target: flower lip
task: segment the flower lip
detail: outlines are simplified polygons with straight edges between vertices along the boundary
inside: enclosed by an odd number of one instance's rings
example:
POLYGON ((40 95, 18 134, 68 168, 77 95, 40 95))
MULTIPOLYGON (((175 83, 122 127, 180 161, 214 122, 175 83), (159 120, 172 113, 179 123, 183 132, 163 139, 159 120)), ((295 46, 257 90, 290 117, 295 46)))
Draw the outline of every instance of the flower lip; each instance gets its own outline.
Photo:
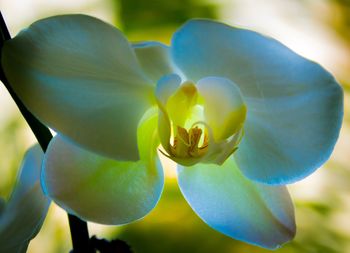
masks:
POLYGON ((233 82, 227 79, 219 77, 207 77, 200 80, 195 84, 191 81, 186 81, 182 83, 179 77, 175 75, 163 77, 158 83, 156 93, 158 103, 160 111, 159 116, 160 139, 165 152, 160 151, 166 156, 178 163, 188 166, 201 162, 221 164, 235 151, 243 135, 243 129, 246 113, 246 108, 238 88, 233 82), (161 90, 167 90, 168 92, 161 92, 161 90))

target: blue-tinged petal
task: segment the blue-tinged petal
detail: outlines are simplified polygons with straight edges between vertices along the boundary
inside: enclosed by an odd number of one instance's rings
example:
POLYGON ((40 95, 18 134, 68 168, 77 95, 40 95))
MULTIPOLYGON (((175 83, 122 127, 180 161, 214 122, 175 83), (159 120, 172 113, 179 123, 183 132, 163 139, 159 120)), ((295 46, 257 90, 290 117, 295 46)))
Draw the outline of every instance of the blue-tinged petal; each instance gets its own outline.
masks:
POLYGON ((230 237, 263 247, 273 249, 277 248, 294 237, 295 231, 294 209, 287 189, 283 186, 269 186, 253 182, 245 178, 238 169, 233 159, 228 159, 222 166, 210 164, 200 164, 190 167, 179 167, 178 172, 179 186, 186 199, 193 209, 203 221, 213 228, 230 237))
POLYGON ((0 252, 13 253, 25 252, 31 239, 34 238, 39 231, 45 218, 50 202, 48 198, 44 196, 39 182, 41 165, 43 157, 43 153, 40 147, 37 145, 30 149, 23 160, 18 181, 12 194, 8 202, 4 205, 3 210, 0 214, 0 252))
POLYGON ((282 184, 294 182, 310 174, 329 158, 337 139, 342 121, 343 109, 342 89, 330 74, 320 66, 298 55, 277 41, 254 32, 233 27, 207 20, 195 20, 187 23, 174 35, 172 43, 172 55, 175 63, 189 79, 196 81, 207 76, 221 76, 229 79, 239 86, 247 106, 248 111, 245 126, 245 135, 235 155, 239 167, 245 175, 254 180, 265 183, 274 184, 282 184))
POLYGON ((141 43, 136 43, 132 45, 135 52, 138 60, 143 70, 147 75, 153 82, 155 85, 162 76, 170 74, 174 72, 173 68, 171 65, 169 47, 161 43, 157 42, 143 42, 141 43))
POLYGON ((112 160, 80 148, 65 141, 61 137, 57 136, 51 141, 45 156, 42 178, 42 182, 46 193, 59 205, 67 211, 80 217, 83 219, 104 224, 124 224, 141 218, 151 211, 156 204, 160 196, 163 186, 163 173, 159 162, 156 155, 156 149, 159 144, 158 138, 156 130, 157 126, 157 114, 153 113, 149 113, 145 117, 139 128, 138 137, 139 148, 141 159, 136 162, 124 162, 112 160))
POLYGON ((139 64, 133 49, 121 32, 113 27, 97 19, 82 15, 67 15, 48 18, 36 22, 5 44, 2 54, 2 62, 6 75, 15 91, 31 112, 43 122, 73 142, 95 152, 122 160, 138 160, 136 132, 139 120, 152 103, 153 92, 152 83, 144 74, 139 64))

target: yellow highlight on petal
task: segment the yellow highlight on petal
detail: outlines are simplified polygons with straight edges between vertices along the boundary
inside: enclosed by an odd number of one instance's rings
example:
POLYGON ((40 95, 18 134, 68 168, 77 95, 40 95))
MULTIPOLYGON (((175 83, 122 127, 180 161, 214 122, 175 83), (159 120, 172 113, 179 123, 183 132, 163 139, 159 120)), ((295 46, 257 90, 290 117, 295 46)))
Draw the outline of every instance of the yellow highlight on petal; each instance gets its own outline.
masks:
POLYGON ((175 126, 179 126, 183 127, 187 119, 191 113, 193 106, 197 103, 198 95, 197 89, 193 83, 188 81, 183 83, 179 88, 169 99, 166 106, 169 116, 175 126))
POLYGON ((215 140, 221 140, 229 138, 233 134, 238 132, 242 127, 245 121, 246 117, 247 110, 246 106, 243 103, 241 106, 228 114, 225 118, 223 123, 221 124, 217 124, 216 122, 212 122, 211 121, 215 140))

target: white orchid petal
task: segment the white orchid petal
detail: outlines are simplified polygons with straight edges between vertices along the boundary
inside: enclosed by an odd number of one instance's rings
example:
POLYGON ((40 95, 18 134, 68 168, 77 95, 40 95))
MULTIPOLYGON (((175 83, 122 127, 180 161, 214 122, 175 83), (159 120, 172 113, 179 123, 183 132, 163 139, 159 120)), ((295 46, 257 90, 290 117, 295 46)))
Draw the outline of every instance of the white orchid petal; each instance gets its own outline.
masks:
POLYGON ((123 160, 138 160, 136 131, 139 121, 143 114, 152 104, 153 90, 152 82, 146 77, 141 68, 131 46, 119 30, 97 19, 82 15, 65 15, 40 20, 21 32, 13 39, 5 43, 2 53, 2 63, 7 77, 16 93, 32 113, 43 122, 75 143, 95 152, 123 160))
POLYGON ((163 173, 159 162, 156 157, 156 149, 159 144, 158 138, 156 133, 157 119, 157 114, 151 114, 140 125, 138 136, 140 154, 141 160, 134 162, 122 162, 110 159, 87 151, 69 143, 57 136, 51 141, 44 160, 44 169, 42 177, 44 188, 48 195, 59 205, 67 211, 80 217, 85 220, 106 224, 114 225, 128 223, 141 218, 151 211, 158 201, 163 187, 163 173))
POLYGON ((200 164, 190 167, 179 167, 178 171, 179 183, 180 188, 186 199, 196 213, 211 227, 233 238, 257 245, 267 248, 273 249, 277 248, 294 237, 295 231, 294 208, 287 190, 285 187, 275 186, 268 186, 250 181, 243 176, 237 167, 233 159, 228 159, 222 166, 211 164, 200 164))
POLYGON ((233 82, 227 79, 218 77, 207 77, 198 81, 196 85, 199 93, 204 99, 204 110, 206 121, 212 129, 215 140, 221 140, 226 139, 239 131, 242 127, 245 120, 246 112, 246 108, 239 89, 233 82))
POLYGON ((170 74, 174 72, 174 71, 171 65, 170 55, 169 51, 169 47, 161 43, 157 42, 143 42, 141 43, 136 43, 132 45, 140 64, 144 71, 153 82, 155 85, 162 76, 170 74))
POLYGON ((34 238, 40 229, 47 213, 50 202, 48 198, 43 193, 39 182, 41 165, 43 157, 43 153, 40 147, 37 145, 29 149, 25 156, 21 166, 19 179, 13 191, 0 216, 0 252, 25 252, 30 240, 34 238))
POLYGON ((254 180, 271 184, 281 184, 290 183, 305 177, 311 173, 329 158, 337 139, 342 121, 343 109, 342 89, 330 74, 318 65, 301 57, 280 43, 272 39, 251 31, 236 28, 208 20, 195 20, 187 23, 174 34, 171 47, 173 59, 175 63, 190 80, 197 81, 207 76, 219 76, 229 79, 239 86, 248 110, 247 119, 245 125, 245 135, 235 155, 237 163, 245 175, 254 180))

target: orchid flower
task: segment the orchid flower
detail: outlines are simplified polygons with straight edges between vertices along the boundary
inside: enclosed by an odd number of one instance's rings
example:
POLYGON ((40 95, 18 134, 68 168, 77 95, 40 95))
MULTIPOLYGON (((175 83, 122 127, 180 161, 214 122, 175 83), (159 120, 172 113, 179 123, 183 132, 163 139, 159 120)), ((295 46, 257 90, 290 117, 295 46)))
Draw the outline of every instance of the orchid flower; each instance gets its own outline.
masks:
POLYGON ((40 147, 37 145, 30 148, 27 152, 22 163, 18 179, 14 189, 8 201, 0 200, 0 252, 13 253, 22 253, 26 252, 30 240, 35 237, 40 230, 49 207, 50 201, 43 193, 40 184, 40 172, 42 161, 44 155, 40 147))
POLYGON ((342 89, 332 76, 319 65, 298 55, 277 41, 254 32, 229 26, 211 20, 192 20, 183 25, 173 36, 170 46, 155 42, 129 43, 119 30, 95 18, 83 15, 65 15, 39 20, 4 45, 2 62, 6 75, 20 99, 37 118, 58 133, 49 146, 43 161, 42 184, 47 195, 68 212, 90 221, 106 224, 122 224, 134 221, 146 215, 156 204, 160 197, 164 181, 162 169, 157 154, 168 157, 177 163, 178 180, 181 191, 196 214, 207 224, 218 231, 233 238, 264 247, 274 249, 295 236, 294 208, 285 184, 296 182, 312 173, 328 159, 338 138, 343 112, 342 89))

